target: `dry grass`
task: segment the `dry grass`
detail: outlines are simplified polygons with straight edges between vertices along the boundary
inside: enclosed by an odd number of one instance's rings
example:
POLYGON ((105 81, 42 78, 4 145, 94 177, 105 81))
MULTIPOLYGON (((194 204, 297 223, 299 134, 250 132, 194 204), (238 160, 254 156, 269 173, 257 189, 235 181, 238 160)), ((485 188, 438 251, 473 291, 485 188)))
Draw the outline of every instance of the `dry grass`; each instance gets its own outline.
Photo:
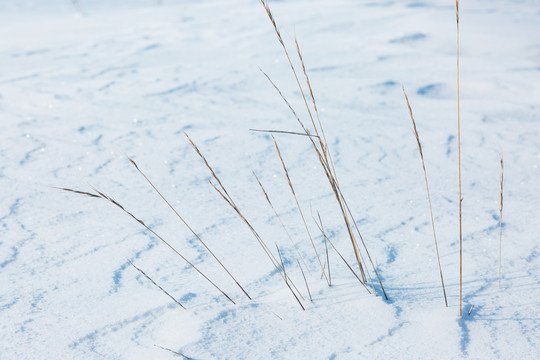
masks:
POLYGON ((301 207, 299 203, 293 186, 286 166, 282 155, 278 145, 276 139, 272 136, 276 150, 282 165, 289 186, 296 203, 299 212, 309 238, 315 253, 323 274, 329 286, 331 285, 326 274, 322 263, 313 240, 304 216, 301 207))
POLYGON ((442 288, 446 307, 448 307, 448 302, 446 292, 441 264, 440 260, 438 244, 436 234, 434 219, 429 188, 426 168, 423 153, 422 147, 413 114, 411 106, 407 95, 403 86, 403 91, 407 104, 411 119, 412 120, 413 128, 419 151, 422 164, 427 194, 430 213, 435 246, 438 263, 440 274, 442 288))
POLYGON ((460 118, 460 93, 459 86, 460 82, 459 69, 460 69, 459 62, 459 0, 456 0, 456 26, 457 31, 456 36, 457 41, 456 46, 457 72, 457 134, 458 156, 458 173, 459 195, 459 252, 460 256, 459 293, 459 316, 462 316, 462 304, 463 282, 463 247, 462 214, 462 203, 463 199, 462 194, 461 169, 461 134, 460 127, 461 129, 460 118))
POLYGON ((320 220, 320 216, 318 212, 318 215, 320 223, 312 216, 314 221, 325 239, 326 242, 328 242, 340 257, 348 268, 356 278, 371 295, 371 291, 369 289, 356 273, 343 256, 337 249, 334 245, 326 235, 323 228, 322 221, 320 220))
MULTIPOLYGON (((288 107, 302 129, 302 132, 275 130, 249 129, 253 131, 275 134, 297 135, 310 142, 338 205, 340 217, 342 217, 350 239, 359 273, 357 273, 335 246, 325 231, 320 214, 317 212, 318 219, 312 216, 323 237, 326 257, 324 266, 306 221, 277 140, 272 136, 275 147, 304 226, 320 267, 328 285, 332 284, 328 243, 333 248, 349 269, 368 292, 377 295, 377 290, 369 269, 371 267, 385 299, 388 298, 381 279, 340 185, 332 156, 322 124, 317 104, 302 52, 296 38, 294 40, 296 54, 301 70, 297 71, 271 11, 266 1, 261 0, 282 48, 299 90, 309 120, 304 122, 284 95, 267 73, 261 71, 288 107), (370 284, 373 292, 368 288, 370 284)), ((286 270, 280 247, 276 244, 277 256, 273 253, 237 205, 208 161, 188 135, 184 132, 189 142, 211 173, 212 178, 209 182, 213 188, 247 226, 302 309, 306 310, 301 300, 305 300, 286 270)), ((459 314, 462 315, 463 275, 462 193, 461 174, 461 140, 459 76, 459 0, 456 1, 457 47, 457 124, 459 195, 459 255, 460 259, 459 292, 459 314)), ((229 296, 176 249, 142 221, 109 196, 95 189, 95 193, 63 188, 62 190, 89 197, 103 199, 119 208, 149 231, 172 250, 209 282, 234 305, 236 303, 229 296)), ((407 95, 403 89, 412 121, 423 168, 435 246, 445 303, 448 308, 448 303, 439 251, 427 175, 422 147, 411 107, 407 95)), ((142 171, 134 161, 128 158, 131 163, 181 221, 190 231, 248 298, 252 298, 222 262, 142 171)), ((257 175, 253 173, 267 201, 309 273, 309 268, 297 245, 292 238, 271 201, 269 196, 257 175)), ((501 286, 502 239, 503 184, 503 160, 501 156, 500 204, 499 287, 501 286)), ((161 287, 144 272, 129 261, 129 263, 180 306, 186 308, 161 287)), ((296 259, 304 280, 310 300, 313 301, 308 282, 299 260, 296 259)), ((182 356, 187 356, 165 348, 161 348, 182 356)), ((72 2, 77 5, 77 1, 72 2)))
POLYGON ((300 300, 289 284, 289 283, 287 280, 287 274, 285 269, 285 265, 282 257, 281 252, 277 244, 277 242, 275 245, 280 259, 281 267, 285 276, 285 282, 287 286, 295 298, 302 309, 304 312, 305 310, 305 308, 300 300))
POLYGON ((196 360, 192 358, 185 355, 181 353, 158 345, 153 345, 156 347, 182 357, 186 360, 196 360))
POLYGON ((301 271, 303 277, 307 290, 311 303, 313 301, 312 297, 307 280, 305 276, 305 274, 300 264, 297 259, 297 262, 301 271))
POLYGON ((230 272, 222 262, 207 245, 193 229, 186 221, 169 202, 142 171, 134 161, 130 158, 128 158, 129 161, 151 186, 154 190, 182 222, 196 238, 204 247, 218 263, 248 298, 249 300, 253 300, 244 288, 243 288, 237 280, 230 272))
POLYGON ((268 195, 262 183, 259 178, 252 169, 253 176, 254 175, 256 179, 256 180, 260 187, 268 203, 272 209, 276 217, 279 221, 287 236, 291 243, 295 249, 299 257, 302 261, 308 272, 309 274, 309 268, 306 263, 304 258, 301 254, 296 243, 295 243, 286 227, 285 226, 281 218, 277 212, 268 195))
POLYGON ((186 309, 183 305, 165 290, 159 285, 148 275, 142 270, 136 266, 135 266, 131 260, 128 260, 129 264, 133 267, 149 280, 155 286, 165 294, 172 299, 175 303, 181 307, 181 308, 186 309))
MULTIPOLYGON (((299 291, 292 280, 288 277, 280 263, 272 253, 266 244, 252 225, 240 210, 223 185, 216 173, 198 147, 185 132, 184 133, 189 142, 211 173, 213 178, 219 184, 217 185, 209 181, 211 185, 218 193, 243 221, 248 227, 256 239, 263 249, 265 253, 272 263, 274 267, 280 275, 288 287, 290 287, 289 282, 301 296, 300 291, 299 291)), ((296 295, 293 291, 293 294, 296 299, 296 295)))
POLYGON ((504 170, 504 166, 503 157, 501 154, 500 161, 501 170, 500 181, 500 195, 499 218, 499 233, 500 237, 499 242, 499 288, 501 287, 502 265, 502 227, 503 205, 503 190, 504 170))
MULTIPOLYGON (((310 80, 306 70, 305 63, 297 41, 295 43, 298 56, 301 63, 308 90, 312 101, 312 105, 317 119, 317 125, 306 97, 304 89, 300 82, 296 71, 275 20, 269 7, 265 0, 260 0, 265 10, 277 36, 278 40, 282 47, 296 82, 315 133, 317 141, 317 144, 311 136, 308 137, 317 156, 334 194, 350 238, 351 242, 363 283, 366 283, 365 266, 361 252, 356 240, 351 222, 353 222, 360 235, 357 225, 352 218, 351 212, 346 200, 341 191, 331 155, 320 119, 310 80)), ((311 133, 300 119, 295 111, 279 89, 266 73, 263 73, 273 86, 287 105, 304 131, 306 135, 311 135, 311 133)), ((360 237, 369 260, 378 280, 385 298, 388 299, 381 280, 374 265, 361 234, 360 237)), ((376 291, 371 278, 370 279, 373 289, 376 291)))
POLYGON ((111 197, 96 189, 92 189, 96 192, 96 194, 67 188, 57 188, 60 190, 82 195, 94 198, 98 198, 103 199, 116 206, 149 231, 155 236, 163 243, 168 246, 171 250, 181 258, 190 266, 195 270, 216 289, 228 299, 231 303, 236 304, 232 299, 207 276, 196 266, 192 263, 174 247, 157 233, 131 212, 126 209, 119 203, 111 197))

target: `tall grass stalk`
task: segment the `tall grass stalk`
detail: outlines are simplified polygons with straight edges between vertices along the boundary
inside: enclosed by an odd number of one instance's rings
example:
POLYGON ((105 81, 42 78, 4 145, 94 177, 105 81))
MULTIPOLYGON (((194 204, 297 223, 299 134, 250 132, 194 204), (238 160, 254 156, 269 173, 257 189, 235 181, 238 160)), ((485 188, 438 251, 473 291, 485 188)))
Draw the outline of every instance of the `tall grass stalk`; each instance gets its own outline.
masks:
POLYGON ((286 270, 285 269, 285 265, 282 257, 281 252, 277 244, 277 242, 275 245, 280 259, 281 265, 282 268, 285 275, 285 280, 286 284, 292 293, 302 309, 303 310, 305 311, 305 308, 295 293, 290 286, 287 280, 286 270))
POLYGON ((331 286, 331 275, 330 264, 328 248, 328 240, 327 242, 328 237, 326 236, 326 232, 324 231, 324 227, 322 221, 319 211, 317 211, 318 219, 319 219, 321 234, 322 232, 325 244, 326 258, 326 263, 328 266, 328 273, 330 284, 331 286))
POLYGON ((274 130, 254 129, 248 129, 251 131, 255 132, 272 133, 287 134, 303 136, 309 136, 317 138, 319 137, 316 135, 309 134, 296 132, 279 130, 274 130))
MULTIPOLYGON (((356 273, 343 256, 337 249, 332 242, 327 236, 324 231, 322 225, 322 220, 319 225, 316 219, 312 213, 312 217, 317 226, 327 242, 329 243, 339 256, 348 268, 357 279, 367 291, 371 294, 371 292, 369 289, 362 280, 356 273)), ((319 216, 319 221, 320 219, 320 214, 319 216)))
POLYGON ((297 259, 297 262, 299 266, 307 289, 309 297, 311 302, 313 302, 312 296, 310 291, 308 283, 304 272, 303 271, 302 267, 297 259))
MULTIPOLYGON (((270 9, 265 0, 260 0, 273 26, 274 30, 283 49, 301 94, 316 135, 319 141, 318 147, 311 137, 309 137, 315 151, 336 198, 342 214, 353 248, 362 279, 366 281, 361 253, 356 241, 349 217, 350 210, 339 186, 335 170, 328 146, 320 120, 315 99, 309 78, 305 70, 305 66, 301 52, 297 41, 295 41, 296 46, 312 101, 320 130, 321 136, 307 101, 305 94, 282 37, 270 9)), ((304 125, 279 89, 265 73, 263 72, 268 79, 289 107, 304 130, 307 135, 311 133, 304 125)), ((387 296, 379 276, 368 252, 363 239, 361 239, 363 243, 372 267, 377 275, 380 285, 385 297, 387 296)))
POLYGON ((441 281, 444 298, 446 307, 448 307, 447 297, 444 282, 442 269, 440 259, 435 227, 430 194, 427 175, 424 158, 423 154, 422 147, 417 129, 412 110, 408 97, 403 86, 403 91, 407 104, 410 115, 412 121, 414 132, 416 139, 421 159, 425 182, 428 200, 433 233, 436 252, 440 274, 441 281))
POLYGON ((259 178, 253 170, 252 171, 253 175, 255 176, 256 180, 260 187, 268 203, 272 209, 277 219, 278 219, 288 238, 295 249, 299 257, 302 261, 308 272, 309 273, 310 272, 308 267, 303 256, 301 254, 296 244, 293 240, 289 232, 285 226, 281 218, 277 212, 266 191, 264 187, 259 178))
POLYGON ((287 278, 287 276, 279 262, 272 253, 266 244, 252 225, 243 214, 238 207, 223 185, 221 181, 205 157, 201 152, 198 147, 191 139, 185 131, 184 134, 189 142, 211 173, 213 178, 219 185, 214 184, 210 179, 209 182, 214 189, 218 193, 243 221, 250 230, 277 271, 285 282, 287 286, 289 286, 288 281, 290 282, 299 294, 301 293, 294 284, 292 280, 287 278))
POLYGON ((181 258, 190 266, 195 270, 206 280, 232 303, 236 304, 232 299, 207 276, 196 266, 192 263, 183 255, 168 242, 147 225, 143 221, 138 218, 132 213, 126 209, 118 202, 102 192, 94 188, 92 189, 98 194, 65 188, 57 188, 60 190, 78 194, 94 198, 98 198, 106 200, 120 209, 145 228, 149 231, 181 258))
POLYGON ((316 255, 316 256, 328 285, 331 285, 326 274, 320 258, 314 243, 301 208, 299 203, 293 186, 286 166, 284 161, 280 150, 276 140, 272 134, 272 138, 274 142, 276 150, 284 170, 285 175, 294 198, 301 217, 307 233, 316 255))
POLYGON ((196 238, 212 256, 225 271, 228 275, 236 284, 248 298, 249 300, 253 300, 244 288, 243 288, 237 280, 230 272, 221 261, 193 229, 177 211, 162 194, 144 173, 140 169, 136 163, 132 159, 128 157, 129 161, 151 186, 155 191, 174 213, 196 238))
POLYGON ((501 168, 500 183, 500 196, 499 219, 499 233, 500 237, 499 242, 499 288, 501 288, 502 263, 502 227, 503 205, 503 190, 504 168, 503 157, 501 153, 500 164, 501 168))
POLYGON ((187 309, 183 305, 165 290, 159 285, 148 275, 142 270, 136 266, 135 266, 131 260, 128 260, 129 264, 133 267, 149 280, 155 286, 159 289, 170 298, 178 305, 182 308, 187 309))
POLYGON ((461 169, 461 153, 460 108, 460 90, 459 86, 460 82, 459 69, 460 71, 459 60, 459 0, 456 0, 456 35, 457 43, 456 41, 457 77, 457 127, 458 163, 458 174, 459 196, 459 248, 460 266, 459 277, 460 275, 459 284, 459 316, 462 316, 462 306, 463 284, 463 246, 462 223, 462 203, 463 199, 462 194, 461 169))
POLYGON ((154 346, 166 351, 170 352, 174 354, 182 357, 186 360, 194 360, 194 359, 183 354, 179 352, 154 344, 154 346))

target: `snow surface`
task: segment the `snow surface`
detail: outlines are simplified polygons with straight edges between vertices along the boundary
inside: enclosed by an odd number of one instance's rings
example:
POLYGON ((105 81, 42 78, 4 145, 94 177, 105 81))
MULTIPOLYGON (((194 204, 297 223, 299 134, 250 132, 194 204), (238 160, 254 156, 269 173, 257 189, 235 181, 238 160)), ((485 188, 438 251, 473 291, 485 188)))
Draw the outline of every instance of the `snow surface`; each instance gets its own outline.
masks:
MULTIPOLYGON (((259 71, 258 65, 272 77, 305 121, 307 117, 292 76, 264 9, 257 0, 199 1, 12 0, 0 2, 0 292, 0 359, 165 359, 179 357, 155 344, 197 359, 421 359, 537 359, 540 352, 540 229, 538 206, 540 199, 540 5, 539 1, 475 0, 460 3, 464 262, 464 316, 459 318, 459 250, 457 189, 455 9, 453 1, 331 1, 283 0, 270 3, 291 54, 295 33, 302 48, 340 180, 390 299, 369 295, 332 250, 329 254, 333 285, 326 286, 269 136, 248 129, 301 130, 280 97, 259 71), (187 131, 214 167, 232 197, 271 249, 279 243, 288 271, 305 298, 303 312, 247 228, 207 182, 210 175, 181 132, 187 131), (89 190, 91 185, 109 194, 176 247, 238 302, 233 305, 148 231, 106 201, 59 192, 51 185, 89 190), (450 307, 444 306, 421 165, 401 87, 403 83, 409 95, 423 144, 450 307), (129 154, 254 298, 250 302, 130 164, 125 157, 129 154), (293 249, 252 176, 252 168, 262 180, 275 206, 310 267, 309 282, 314 302, 309 302, 293 249), (505 158, 505 191, 502 288, 498 289, 499 153, 505 158), (127 263, 129 258, 188 308, 183 310, 127 263)), ((310 216, 310 207, 319 210, 329 237, 352 265, 355 258, 334 198, 306 137, 279 134, 278 141, 319 252, 324 252, 323 240, 310 216)))

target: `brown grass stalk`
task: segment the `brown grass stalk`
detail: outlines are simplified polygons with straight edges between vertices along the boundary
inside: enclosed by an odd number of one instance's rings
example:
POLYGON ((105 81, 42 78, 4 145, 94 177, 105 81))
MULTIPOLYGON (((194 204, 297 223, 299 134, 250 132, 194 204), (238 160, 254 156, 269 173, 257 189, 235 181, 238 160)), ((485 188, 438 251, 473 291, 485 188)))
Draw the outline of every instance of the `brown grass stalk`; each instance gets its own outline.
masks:
POLYGON ((196 360, 183 354, 179 352, 154 344, 154 346, 166 351, 170 352, 174 354, 182 357, 186 360, 196 360))
POLYGON ((136 266, 135 266, 131 260, 128 260, 129 264, 132 266, 143 275, 150 281, 158 288, 170 298, 178 305, 182 308, 185 309, 186 309, 183 305, 165 290, 159 285, 148 275, 142 270, 136 266))
POLYGON ((326 274, 320 258, 314 243, 301 208, 299 203, 293 186, 287 169, 285 164, 280 150, 276 140, 272 134, 272 138, 274 142, 276 150, 284 170, 285 175, 294 198, 301 217, 307 233, 316 255, 316 256, 328 285, 331 285, 326 274))
POLYGON ((278 219, 288 238, 295 249, 298 255, 302 261, 308 272, 309 274, 309 269, 306 263, 304 258, 301 254, 296 244, 293 240, 290 234, 284 224, 281 218, 274 207, 265 189, 260 180, 254 171, 252 169, 252 172, 256 179, 268 203, 272 209, 277 219, 278 219))
MULTIPOLYGON (((275 21, 266 1, 262 0, 261 1, 273 26, 279 41, 284 51, 298 86, 316 134, 318 136, 320 149, 316 145, 314 141, 310 138, 314 149, 317 153, 320 162, 333 190, 337 200, 349 234, 360 272, 365 283, 366 280, 360 253, 350 222, 346 208, 348 208, 345 198, 342 196, 335 170, 319 116, 314 95, 309 78, 305 69, 305 65, 297 41, 295 40, 297 50, 302 66, 319 125, 323 139, 319 135, 319 131, 316 125, 308 104, 302 87, 300 83, 295 69, 291 61, 287 50, 275 21)), ((304 130, 308 134, 310 133, 300 120, 295 112, 281 92, 268 76, 263 72, 268 79, 289 107, 304 130)), ((374 270, 377 275, 380 285, 385 297, 387 297, 381 280, 372 261, 363 239, 364 246, 374 270)))
MULTIPOLYGON (((305 63, 297 40, 295 36, 295 43, 297 52, 302 68, 315 112, 320 131, 320 136, 317 136, 325 160, 320 162, 325 170, 326 174, 340 207, 353 247, 364 283, 367 281, 364 272, 364 268, 367 273, 373 289, 376 293, 371 276, 368 268, 364 266, 365 262, 362 253, 359 248, 356 238, 353 233, 350 222, 353 222, 368 257, 372 265, 374 271, 376 275, 385 299, 389 300, 375 266, 372 261, 366 245, 345 198, 342 193, 339 183, 331 154, 327 142, 313 91, 309 77, 307 73, 305 63), (352 219, 349 221, 348 216, 352 219)), ((313 127, 314 126, 316 134, 319 135, 319 132, 312 116, 310 116, 313 127)))
POLYGON ((309 287, 305 274, 303 271, 302 266, 301 266, 299 261, 297 260, 298 265, 301 271, 308 293, 309 297, 311 302, 314 302, 313 301, 309 287))
MULTIPOLYGON (((377 277, 385 298, 388 299, 381 281, 362 236, 354 219, 351 211, 343 195, 332 174, 330 173, 329 168, 318 147, 311 137, 309 137, 313 148, 315 151, 328 179, 335 194, 346 224, 348 232, 352 242, 359 269, 364 282, 366 281, 363 264, 364 262, 363 257, 352 231, 347 214, 351 215, 351 219, 354 224, 368 256, 377 277)), ((261 71, 275 89, 286 104, 306 133, 309 134, 309 130, 304 125, 293 108, 277 86, 265 72, 261 70, 261 71)), ((366 268, 367 271, 374 290, 373 283, 369 274, 369 270, 366 268)))
POLYGON ((430 213, 432 227, 435 246, 439 269, 442 287, 446 307, 448 307, 448 303, 447 298, 444 282, 442 268, 440 260, 438 245, 435 227, 429 188, 426 168, 423 154, 422 147, 417 129, 412 110, 408 97, 403 86, 403 91, 407 104, 411 119, 412 120, 413 128, 417 143, 421 159, 424 176, 427 194, 430 213))
POLYGON ((337 249, 329 238, 328 238, 323 230, 322 225, 322 221, 320 225, 315 218, 312 213, 312 217, 317 226, 327 242, 328 242, 340 257, 342 260, 357 279, 367 291, 371 294, 371 292, 364 283, 345 259, 343 256, 337 249))
MULTIPOLYGON (((185 131, 184 134, 190 143, 211 173, 213 177, 219 185, 219 187, 209 180, 210 184, 218 193, 243 221, 248 227, 258 242, 259 243, 277 271, 285 282, 287 283, 287 278, 282 269, 279 263, 266 244, 251 224, 237 206, 226 190, 215 172, 197 146, 191 139, 185 131)), ((294 288, 300 293, 292 280, 289 279, 294 288)))
POLYGON ((249 129, 249 131, 257 132, 270 133, 274 133, 287 134, 303 136, 309 136, 318 138, 318 136, 316 135, 309 134, 296 132, 288 131, 276 130, 272 130, 254 129, 249 129))
POLYGON ((279 248, 277 244, 277 242, 275 245, 280 259, 281 265, 282 268, 285 275, 285 281, 288 287, 303 310, 305 311, 305 308, 295 293, 290 286, 287 280, 287 277, 284 262, 279 248))
MULTIPOLYGON (((325 160, 320 162, 322 166, 327 168, 327 177, 338 201, 351 241, 363 280, 366 281, 364 269, 367 271, 374 290, 373 282, 369 274, 369 270, 364 266, 365 262, 355 237, 352 230, 348 216, 350 216, 362 241, 365 250, 371 262, 378 279, 385 298, 388 299, 380 278, 370 256, 364 241, 356 224, 346 200, 341 191, 333 161, 327 142, 323 127, 320 118, 315 98, 309 77, 306 70, 305 63, 297 40, 295 37, 295 43, 298 56, 300 61, 312 102, 316 115, 322 137, 318 137, 320 146, 325 160)), ((312 124, 318 136, 319 134, 313 118, 311 117, 312 124)))
POLYGON ((462 224, 462 203, 463 199, 462 194, 461 171, 461 147, 460 114, 460 97, 459 82, 460 78, 459 73, 460 66, 459 65, 459 0, 456 0, 456 26, 457 31, 456 35, 457 42, 456 42, 457 76, 457 124, 458 166, 459 203, 459 250, 460 264, 459 297, 459 316, 462 316, 462 312, 463 274, 463 247, 462 224))
POLYGON ((228 300, 234 304, 236 304, 232 299, 201 271, 198 267, 193 264, 184 256, 169 243, 141 220, 132 213, 126 209, 120 204, 115 200, 94 188, 93 189, 97 194, 76 190, 65 188, 57 188, 60 190, 87 196, 95 198, 100 198, 105 200, 116 206, 149 231, 167 246, 180 257, 190 266, 195 270, 216 289, 225 296, 228 300))
POLYGON ((128 157, 129 161, 151 186, 155 191, 174 213, 196 238, 212 256, 225 271, 228 275, 236 284, 248 298, 249 300, 253 300, 252 299, 245 289, 241 285, 225 266, 221 261, 193 229, 177 211, 162 194, 150 180, 142 171, 138 166, 132 159, 128 157))
POLYGON ((320 214, 317 210, 317 213, 321 227, 320 225, 320 229, 323 235, 325 244, 326 258, 326 263, 328 267, 328 274, 330 286, 331 286, 331 276, 330 263, 328 249, 328 245, 326 233, 325 234, 324 228, 321 217, 320 218, 320 214))
POLYGON ((501 288, 502 263, 502 227, 503 205, 503 190, 504 168, 503 157, 501 153, 500 162, 501 169, 500 182, 500 196, 499 219, 499 233, 500 237, 499 242, 499 288, 501 288))

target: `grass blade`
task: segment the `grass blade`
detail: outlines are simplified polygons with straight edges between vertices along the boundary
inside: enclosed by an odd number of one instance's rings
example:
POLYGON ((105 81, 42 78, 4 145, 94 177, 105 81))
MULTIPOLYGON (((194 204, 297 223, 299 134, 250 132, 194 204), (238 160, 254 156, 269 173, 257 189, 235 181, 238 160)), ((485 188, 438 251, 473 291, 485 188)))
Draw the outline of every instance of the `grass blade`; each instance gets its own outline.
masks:
POLYGON ((413 114, 408 97, 403 86, 403 91, 407 104, 410 115, 413 125, 414 132, 416 139, 422 163, 423 170, 426 188, 431 220, 433 233, 436 252, 440 274, 443 293, 446 306, 448 308, 448 304, 442 269, 440 259, 437 239, 436 234, 433 214, 431 200, 426 169, 424 159, 422 148, 419 136, 413 114))
POLYGON ((177 211, 166 199, 160 192, 132 159, 128 157, 128 159, 130 162, 136 169, 146 180, 151 186, 155 191, 176 215, 181 221, 190 231, 219 264, 232 279, 248 298, 250 300, 252 300, 248 293, 246 291, 239 283, 236 279, 208 246, 177 211))
POLYGON ((64 191, 65 191, 83 195, 95 198, 100 198, 106 200, 116 206, 149 231, 167 246, 180 257, 190 266, 195 270, 216 289, 225 296, 228 300, 234 304, 236 304, 232 299, 211 280, 197 267, 193 264, 177 250, 168 242, 147 225, 143 221, 138 218, 132 213, 124 208, 121 204, 116 201, 98 190, 94 188, 93 189, 98 195, 90 193, 66 188, 57 188, 64 191))
POLYGON ((500 235, 499 248, 499 288, 501 288, 502 261, 502 227, 503 205, 503 190, 504 168, 503 157, 501 154, 500 163, 501 168, 500 185, 500 192, 499 223, 499 231, 500 235))
POLYGON ((184 306, 171 295, 159 285, 148 275, 142 270, 136 266, 135 266, 131 260, 128 260, 129 264, 132 266, 149 280, 158 288, 169 297, 177 304, 184 309, 186 309, 184 306))
POLYGON ((319 263, 322 270, 325 278, 328 284, 330 285, 329 281, 319 256, 312 238, 304 216, 299 203, 293 186, 287 169, 278 145, 276 139, 272 136, 278 155, 282 165, 290 188, 296 203, 298 209, 302 219, 304 225, 310 241, 312 245, 319 263))
POLYGON ((457 43, 456 49, 457 69, 457 128, 458 162, 458 175, 459 197, 459 259, 460 268, 459 279, 459 316, 462 316, 463 271, 463 246, 462 223, 462 203, 463 199, 462 195, 461 172, 461 147, 460 114, 460 92, 459 88, 460 80, 459 72, 460 68, 459 63, 459 0, 456 0, 456 26, 457 31, 456 35, 457 43))

